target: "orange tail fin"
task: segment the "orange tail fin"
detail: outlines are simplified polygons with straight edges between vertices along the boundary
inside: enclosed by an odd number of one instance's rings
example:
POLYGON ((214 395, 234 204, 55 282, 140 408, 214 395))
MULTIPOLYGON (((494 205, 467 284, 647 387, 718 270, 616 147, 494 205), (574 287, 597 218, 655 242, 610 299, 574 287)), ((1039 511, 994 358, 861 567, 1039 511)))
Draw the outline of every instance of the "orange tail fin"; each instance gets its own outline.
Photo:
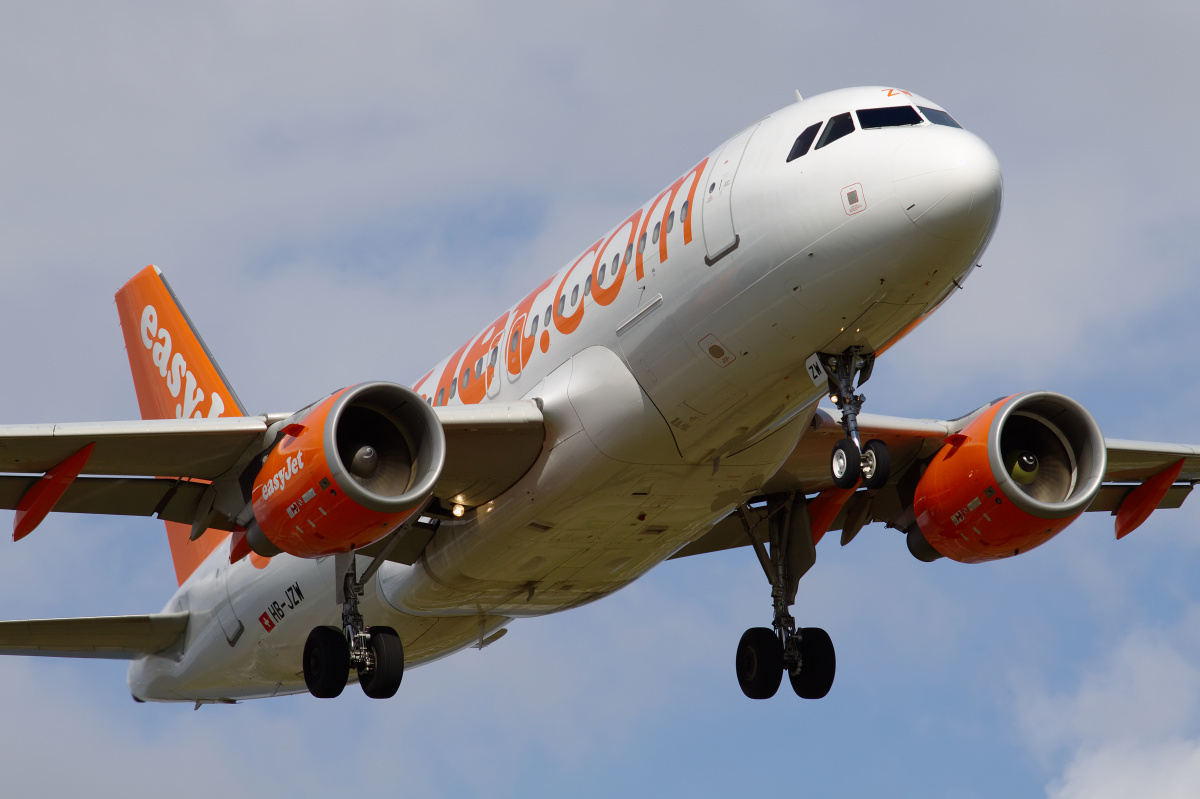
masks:
MULTIPOLYGON (((123 286, 115 296, 126 348, 140 409, 143 419, 210 418, 246 415, 243 406, 157 267, 149 265, 123 286)), ((230 533, 212 529, 195 541, 190 541, 190 526, 166 521, 168 537, 178 581, 181 585, 204 560, 230 533)))

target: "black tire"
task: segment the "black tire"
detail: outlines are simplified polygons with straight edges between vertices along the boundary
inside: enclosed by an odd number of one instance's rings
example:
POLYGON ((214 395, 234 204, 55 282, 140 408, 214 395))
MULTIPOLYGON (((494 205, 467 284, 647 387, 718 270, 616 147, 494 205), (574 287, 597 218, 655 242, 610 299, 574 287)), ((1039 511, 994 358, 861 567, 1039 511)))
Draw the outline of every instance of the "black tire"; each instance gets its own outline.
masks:
POLYGON ((824 629, 814 628, 801 628, 799 647, 801 658, 801 669, 799 674, 789 673, 789 678, 795 693, 803 699, 820 699, 828 694, 833 684, 836 670, 836 657, 832 640, 824 629))
POLYGON ((834 484, 837 488, 846 489, 855 487, 861 475, 862 464, 861 463, 862 457, 854 443, 848 439, 841 439, 834 447, 831 454, 831 474, 834 484))
POLYGON ((374 656, 375 668, 367 674, 361 667, 358 671, 359 682, 366 696, 375 699, 388 699, 395 695, 401 683, 404 669, 404 652, 401 640, 393 628, 384 626, 374 626, 369 628, 371 650, 374 656))
POLYGON ((775 695, 782 680, 783 664, 783 651, 777 635, 771 628, 751 628, 744 633, 739 642, 736 659, 736 667, 739 683, 744 694, 750 699, 768 699, 775 695))
POLYGON ((867 442, 864 446, 862 471, 864 487, 868 489, 875 489, 882 488, 887 482, 890 476, 890 452, 887 444, 877 438, 867 442))
POLYGON ((303 654, 303 671, 306 685, 311 694, 318 698, 333 698, 339 696, 347 682, 349 674, 349 648, 343 632, 336 628, 324 626, 314 628, 307 638, 303 654))

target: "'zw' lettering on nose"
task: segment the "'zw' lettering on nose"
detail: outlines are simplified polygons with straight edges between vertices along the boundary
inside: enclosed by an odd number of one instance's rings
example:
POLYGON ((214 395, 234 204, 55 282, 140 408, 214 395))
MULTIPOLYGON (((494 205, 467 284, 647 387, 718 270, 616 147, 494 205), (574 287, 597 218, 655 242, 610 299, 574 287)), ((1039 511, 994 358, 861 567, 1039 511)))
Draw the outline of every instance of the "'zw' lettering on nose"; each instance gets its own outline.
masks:
POLYGON ((289 479, 305 467, 302 460, 303 452, 299 451, 296 456, 287 458, 286 465, 273 475, 262 487, 262 497, 265 501, 276 492, 282 490, 289 479))
MULTIPOLYGON (((142 340, 146 348, 151 351, 151 357, 161 376, 166 379, 167 387, 172 397, 179 397, 182 388, 183 392, 182 404, 176 404, 176 418, 205 418, 198 406, 204 401, 205 391, 199 387, 192 371, 188 369, 183 353, 175 352, 172 357, 172 337, 167 329, 158 325, 157 312, 153 305, 147 305, 143 310, 140 327, 142 340)), ((224 403, 218 392, 211 392, 207 418, 218 418, 224 410, 224 403)))

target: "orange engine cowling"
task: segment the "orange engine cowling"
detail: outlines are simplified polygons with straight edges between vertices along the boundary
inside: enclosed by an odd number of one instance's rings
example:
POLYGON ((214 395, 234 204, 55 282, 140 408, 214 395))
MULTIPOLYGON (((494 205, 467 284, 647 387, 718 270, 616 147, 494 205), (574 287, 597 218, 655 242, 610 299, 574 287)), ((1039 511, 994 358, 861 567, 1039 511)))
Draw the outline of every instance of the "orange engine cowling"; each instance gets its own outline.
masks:
POLYGON ((913 507, 917 525, 909 531, 909 549, 922 561, 944 556, 966 564, 1010 557, 1040 545, 1074 521, 1091 503, 1101 487, 1106 468, 1106 445, 1097 423, 1080 404, 1065 396, 1049 392, 1028 392, 1004 399, 987 408, 958 433, 934 456, 916 487, 913 507))
POLYGON ((319 557, 370 545, 421 510, 431 495, 445 462, 445 436, 436 414, 412 391, 396 384, 375 382, 342 389, 285 421, 279 441, 267 452, 253 486, 252 502, 255 521, 246 537, 251 550, 269 556, 283 552, 302 557, 319 557))

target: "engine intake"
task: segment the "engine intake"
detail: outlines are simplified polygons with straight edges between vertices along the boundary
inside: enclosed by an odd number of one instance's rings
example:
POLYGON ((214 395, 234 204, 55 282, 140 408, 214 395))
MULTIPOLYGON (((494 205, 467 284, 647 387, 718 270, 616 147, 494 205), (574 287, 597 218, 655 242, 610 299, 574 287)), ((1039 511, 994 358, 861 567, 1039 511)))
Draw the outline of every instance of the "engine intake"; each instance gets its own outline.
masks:
POLYGON ((379 382, 357 385, 337 392, 285 421, 282 437, 265 457, 253 486, 253 506, 257 529, 250 529, 246 539, 253 550, 266 556, 284 552, 303 557, 319 557, 372 544, 420 510, 432 494, 445 462, 445 436, 435 412, 412 391, 396 384, 379 382))
POLYGON ((1003 399, 982 412, 935 455, 915 488, 914 507, 917 527, 909 531, 909 548, 920 560, 933 560, 938 554, 968 564, 1009 557, 1040 545, 1070 524, 1091 504, 1100 489, 1106 469, 1106 447, 1102 433, 1092 416, 1078 403, 1063 395, 1050 392, 1028 392, 1003 399))

